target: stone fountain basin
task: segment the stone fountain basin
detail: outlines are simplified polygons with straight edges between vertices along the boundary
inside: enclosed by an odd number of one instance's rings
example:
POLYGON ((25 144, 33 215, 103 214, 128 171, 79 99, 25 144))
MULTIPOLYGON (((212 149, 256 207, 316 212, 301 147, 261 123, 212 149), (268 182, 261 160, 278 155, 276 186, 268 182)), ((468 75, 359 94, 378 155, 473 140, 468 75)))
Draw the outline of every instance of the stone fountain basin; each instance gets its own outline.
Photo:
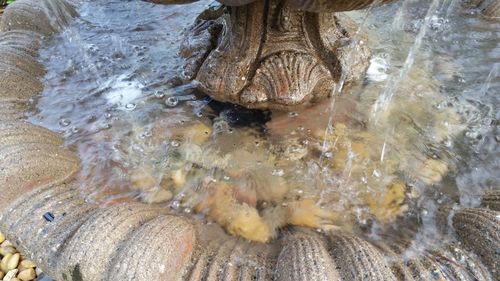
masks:
POLYGON ((285 231, 273 242, 266 244, 255 243, 227 235, 220 227, 170 213, 167 209, 139 203, 126 203, 103 208, 85 201, 74 178, 80 167, 78 155, 63 146, 64 140, 60 135, 26 121, 23 113, 29 110, 28 101, 43 90, 40 80, 45 71, 37 61, 38 50, 46 38, 61 31, 77 16, 78 0, 18 0, 4 12, 0 25, 0 229, 26 256, 35 261, 42 270, 56 280, 500 280, 500 190, 492 191, 485 195, 480 208, 465 208, 447 207, 442 209, 442 236, 455 231, 460 243, 444 245, 441 249, 425 252, 403 263, 399 255, 406 247, 414 232, 409 229, 405 235, 376 240, 344 233, 318 233, 311 230, 292 228, 285 231), (51 222, 43 218, 47 212, 55 217, 51 222))

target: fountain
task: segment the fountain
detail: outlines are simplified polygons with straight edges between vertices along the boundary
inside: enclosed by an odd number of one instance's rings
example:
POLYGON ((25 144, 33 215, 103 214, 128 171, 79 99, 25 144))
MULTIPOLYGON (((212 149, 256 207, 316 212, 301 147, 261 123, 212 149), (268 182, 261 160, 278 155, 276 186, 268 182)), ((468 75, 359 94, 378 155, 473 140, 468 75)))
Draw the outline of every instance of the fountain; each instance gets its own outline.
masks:
POLYGON ((0 21, 0 232, 54 280, 498 280, 500 276, 500 192, 498 188, 498 101, 493 93, 498 90, 498 1, 475 1, 473 12, 462 15, 468 21, 449 24, 458 1, 402 1, 378 7, 383 1, 333 1, 223 0, 225 6, 207 1, 173 6, 170 1, 152 1, 166 6, 132 1, 83 2, 75 0, 17 0, 6 10, 0 21), (364 8, 364 12, 337 14, 331 13, 364 8), (391 32, 375 32, 383 26, 391 26, 391 32))

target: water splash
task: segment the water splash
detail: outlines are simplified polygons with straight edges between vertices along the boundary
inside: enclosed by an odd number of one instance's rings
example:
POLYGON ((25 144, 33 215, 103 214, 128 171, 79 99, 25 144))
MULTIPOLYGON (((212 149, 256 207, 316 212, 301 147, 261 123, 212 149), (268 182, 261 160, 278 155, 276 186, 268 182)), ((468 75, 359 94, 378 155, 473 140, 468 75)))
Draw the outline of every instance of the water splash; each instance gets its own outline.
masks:
MULTIPOLYGON (((335 112, 335 108, 337 96, 341 94, 351 69, 350 69, 355 62, 356 53, 358 44, 361 44, 361 33, 367 22, 368 17, 371 15, 371 10, 382 2, 378 0, 373 2, 366 10, 363 18, 356 31, 352 37, 348 47, 347 48, 346 59, 347 63, 342 70, 341 76, 339 80, 335 85, 332 91, 330 99, 331 99, 330 105, 328 109, 329 116, 327 125, 325 129, 324 136, 325 141, 324 142, 322 151, 327 151, 327 136, 332 132, 333 126, 333 117, 335 112)), ((320 157, 320 163, 324 161, 324 157, 323 152, 320 157)))
POLYGON ((386 111, 390 103, 402 80, 406 77, 414 62, 414 59, 418 52, 429 27, 429 24, 433 16, 436 12, 439 6, 440 0, 433 0, 430 5, 424 18, 424 20, 416 37, 414 43, 408 52, 408 54, 405 60, 402 68, 398 73, 397 77, 392 77, 388 82, 383 93, 379 97, 376 101, 373 107, 372 117, 375 124, 379 121, 381 114, 386 111))

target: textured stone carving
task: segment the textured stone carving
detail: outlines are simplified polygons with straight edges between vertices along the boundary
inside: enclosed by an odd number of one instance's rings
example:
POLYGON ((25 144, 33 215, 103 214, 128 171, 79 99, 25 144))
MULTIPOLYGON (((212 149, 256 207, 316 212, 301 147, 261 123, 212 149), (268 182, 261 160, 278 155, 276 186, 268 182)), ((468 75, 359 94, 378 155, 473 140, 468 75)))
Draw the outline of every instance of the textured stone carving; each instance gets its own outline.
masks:
POLYGON ((300 11, 289 7, 285 1, 277 0, 255 1, 249 5, 234 7, 215 7, 199 16, 191 29, 187 32, 181 53, 186 58, 185 79, 196 79, 200 84, 200 89, 217 100, 239 104, 251 108, 288 110, 302 105, 306 105, 331 95, 333 89, 340 79, 343 70, 347 73, 346 82, 354 81, 366 69, 368 62, 368 49, 363 45, 350 44, 350 34, 333 14, 322 14, 300 11), (352 54, 348 53, 347 47, 354 48, 352 54), (354 56, 355 60, 347 60, 347 56, 354 56), (353 65, 349 61, 357 61, 353 65))

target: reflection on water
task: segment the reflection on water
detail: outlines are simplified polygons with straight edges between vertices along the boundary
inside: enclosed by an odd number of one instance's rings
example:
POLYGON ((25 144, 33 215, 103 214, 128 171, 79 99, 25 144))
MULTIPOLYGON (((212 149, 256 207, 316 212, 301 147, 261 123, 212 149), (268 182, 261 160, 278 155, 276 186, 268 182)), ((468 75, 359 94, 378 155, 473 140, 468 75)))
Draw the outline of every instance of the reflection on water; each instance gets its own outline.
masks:
POLYGON ((230 233, 259 241, 266 241, 275 236, 278 229, 289 224, 324 229, 341 229, 345 231, 362 231, 375 237, 389 227, 398 226, 398 217, 423 221, 422 232, 433 231, 435 209, 441 204, 459 200, 463 206, 475 205, 485 189, 499 187, 499 157, 498 106, 500 50, 498 38, 500 24, 481 18, 476 11, 445 1, 401 1, 365 12, 353 12, 348 14, 362 24, 362 30, 367 33, 373 54, 365 80, 345 88, 336 98, 298 112, 257 112, 217 103, 194 92, 196 82, 181 86, 176 77, 181 72, 182 62, 177 55, 182 32, 209 3, 203 2, 186 5, 157 6, 139 1, 94 1, 85 3, 81 11, 82 18, 63 34, 52 39, 40 55, 47 70, 44 93, 34 102, 37 110, 31 116, 31 121, 64 133, 68 144, 76 148, 82 160, 81 187, 89 199, 104 204, 135 200, 168 206, 175 211, 208 218, 222 225, 230 233))

